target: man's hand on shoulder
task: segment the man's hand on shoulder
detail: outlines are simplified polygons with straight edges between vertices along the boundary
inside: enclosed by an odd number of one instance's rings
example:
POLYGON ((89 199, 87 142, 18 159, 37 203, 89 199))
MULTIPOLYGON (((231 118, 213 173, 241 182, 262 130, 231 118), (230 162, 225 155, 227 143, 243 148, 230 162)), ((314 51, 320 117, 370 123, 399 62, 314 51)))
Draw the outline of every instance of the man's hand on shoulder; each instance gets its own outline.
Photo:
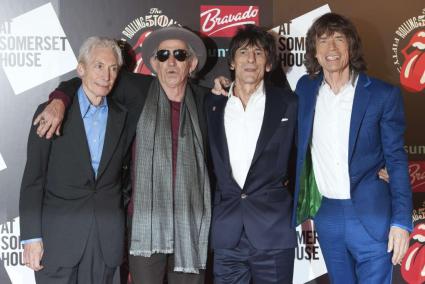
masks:
POLYGON ((34 119, 33 126, 38 124, 37 133, 40 137, 44 137, 48 139, 52 138, 54 134, 59 136, 62 122, 64 117, 65 110, 65 106, 61 99, 53 99, 38 116, 34 119))
POLYGON ((226 89, 230 87, 231 83, 231 81, 225 77, 223 76, 219 76, 214 79, 214 88, 210 91, 214 94, 217 95, 221 95, 226 96, 228 95, 228 91, 226 89))
POLYGON ((43 245, 42 241, 34 241, 36 242, 32 242, 24 244, 23 260, 26 266, 36 271, 43 269, 43 267, 41 264, 41 260, 43 256, 43 245))
POLYGON ((388 248, 388 252, 393 252, 392 261, 393 265, 400 264, 408 248, 409 244, 409 232, 406 230, 402 228, 395 226, 391 226, 391 227, 389 235, 388 248))

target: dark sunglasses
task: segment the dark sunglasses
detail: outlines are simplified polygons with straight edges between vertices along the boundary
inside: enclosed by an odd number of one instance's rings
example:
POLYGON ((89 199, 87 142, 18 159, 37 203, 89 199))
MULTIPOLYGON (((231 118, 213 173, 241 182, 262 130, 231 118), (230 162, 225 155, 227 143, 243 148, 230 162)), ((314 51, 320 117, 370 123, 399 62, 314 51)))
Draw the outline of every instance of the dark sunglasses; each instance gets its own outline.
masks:
MULTIPOLYGON (((172 52, 175 59, 181 62, 185 61, 189 56, 189 54, 186 50, 182 49, 176 49, 172 51, 172 52)), ((171 51, 169 50, 163 49, 156 51, 156 58, 161 62, 165 62, 170 57, 171 51)))

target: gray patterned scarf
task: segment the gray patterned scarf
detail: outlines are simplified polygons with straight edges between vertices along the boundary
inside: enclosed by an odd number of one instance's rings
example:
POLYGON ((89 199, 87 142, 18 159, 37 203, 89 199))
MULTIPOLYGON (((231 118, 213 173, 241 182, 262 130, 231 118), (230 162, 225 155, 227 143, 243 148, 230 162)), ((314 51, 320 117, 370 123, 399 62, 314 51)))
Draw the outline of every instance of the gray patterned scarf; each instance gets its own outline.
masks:
POLYGON ((203 140, 200 129, 196 105, 191 88, 187 85, 184 99, 181 107, 177 155, 175 183, 174 191, 172 185, 172 152, 171 117, 170 102, 156 78, 151 84, 144 108, 137 125, 135 164, 134 212, 132 219, 132 228, 130 250, 131 255, 150 257, 154 253, 174 253, 175 263, 174 271, 190 273, 199 273, 199 269, 205 269, 206 263, 211 214, 209 177, 204 156, 203 140))

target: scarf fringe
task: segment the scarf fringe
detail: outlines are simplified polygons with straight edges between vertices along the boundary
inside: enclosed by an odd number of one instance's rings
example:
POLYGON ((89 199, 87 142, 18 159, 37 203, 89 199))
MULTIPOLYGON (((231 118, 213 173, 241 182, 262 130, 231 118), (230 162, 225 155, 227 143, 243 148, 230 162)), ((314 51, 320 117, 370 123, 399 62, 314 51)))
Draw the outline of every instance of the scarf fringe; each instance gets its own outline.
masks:
POLYGON ((139 250, 130 250, 129 254, 135 256, 151 257, 151 255, 157 253, 166 254, 170 254, 174 253, 174 251, 173 249, 169 249, 165 250, 158 249, 158 250, 147 251, 139 250))
POLYGON ((195 274, 199 274, 199 270, 202 270, 207 268, 204 266, 199 267, 201 268, 190 268, 178 267, 174 267, 174 271, 176 272, 191 273, 195 274))

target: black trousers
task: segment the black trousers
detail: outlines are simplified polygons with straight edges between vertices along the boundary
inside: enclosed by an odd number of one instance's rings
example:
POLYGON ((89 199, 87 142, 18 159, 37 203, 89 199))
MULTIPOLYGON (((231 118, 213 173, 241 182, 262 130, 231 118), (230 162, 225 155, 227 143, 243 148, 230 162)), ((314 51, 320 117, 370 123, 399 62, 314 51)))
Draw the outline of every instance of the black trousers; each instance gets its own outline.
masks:
POLYGON ((204 284, 205 271, 201 270, 199 274, 177 272, 173 271, 174 265, 174 254, 154 254, 150 257, 135 256, 129 255, 129 262, 130 272, 132 279, 132 284, 163 284, 165 276, 167 277, 168 284, 204 284))
POLYGON ((236 248, 222 249, 214 249, 214 284, 248 284, 252 283, 257 284, 291 284, 293 279, 293 272, 295 253, 295 248, 281 249, 271 249, 265 250, 257 249, 251 245, 244 231, 236 248))
MULTIPOLYGON (((85 250, 80 261, 76 266, 70 267, 45 266, 42 270, 35 272, 36 284, 112 284, 115 271, 117 270, 117 267, 109 267, 105 264, 101 250, 96 226, 93 221, 85 250)), ((67 245, 65 242, 63 245, 67 245)))

